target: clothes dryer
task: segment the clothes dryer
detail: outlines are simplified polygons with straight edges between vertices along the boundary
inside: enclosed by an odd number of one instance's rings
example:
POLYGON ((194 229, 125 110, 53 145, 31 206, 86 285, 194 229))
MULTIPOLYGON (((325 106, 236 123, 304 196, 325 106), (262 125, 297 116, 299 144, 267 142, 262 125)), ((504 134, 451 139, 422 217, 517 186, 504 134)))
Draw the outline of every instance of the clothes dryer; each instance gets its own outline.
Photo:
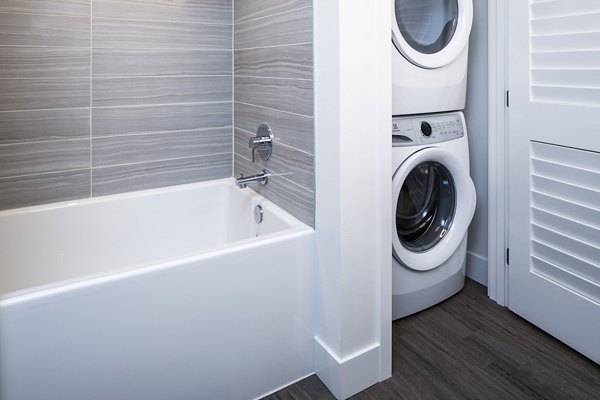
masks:
POLYGON ((393 319, 398 319, 429 307, 448 298, 464 287, 466 255, 467 231, 475 211, 476 198, 474 185, 470 177, 467 134, 464 117, 461 112, 393 118, 393 219, 394 223, 393 238, 393 319))
POLYGON ((473 7, 472 0, 392 0, 393 14, 392 20, 393 106, 393 116, 461 110, 465 108, 468 55, 468 46, 473 17, 473 7))

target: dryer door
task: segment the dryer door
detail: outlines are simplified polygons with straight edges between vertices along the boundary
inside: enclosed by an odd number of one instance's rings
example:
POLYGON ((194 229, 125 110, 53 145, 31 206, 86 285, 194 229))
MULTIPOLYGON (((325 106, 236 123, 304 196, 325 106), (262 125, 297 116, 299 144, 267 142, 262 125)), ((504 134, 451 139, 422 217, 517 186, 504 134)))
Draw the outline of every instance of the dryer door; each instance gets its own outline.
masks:
POLYGON ((407 60, 420 67, 430 69, 442 67, 454 61, 461 53, 467 44, 472 25, 473 13, 472 0, 392 0, 393 7, 392 38, 395 47, 407 60))
POLYGON ((393 177, 394 228, 393 237, 393 255, 400 263, 413 270, 426 271, 437 267, 450 258, 458 247, 467 231, 475 210, 475 191, 473 183, 463 163, 454 155, 446 150, 438 148, 427 148, 413 154, 397 170, 393 177))

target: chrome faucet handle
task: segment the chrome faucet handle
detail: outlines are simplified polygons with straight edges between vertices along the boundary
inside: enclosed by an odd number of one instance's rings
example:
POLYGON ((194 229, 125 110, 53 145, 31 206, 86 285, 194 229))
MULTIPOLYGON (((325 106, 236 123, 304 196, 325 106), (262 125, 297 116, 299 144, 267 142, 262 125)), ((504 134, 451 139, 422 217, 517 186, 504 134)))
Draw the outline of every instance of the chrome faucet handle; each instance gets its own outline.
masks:
POLYGON ((252 162, 255 163, 255 150, 258 149, 259 155, 263 161, 267 161, 272 154, 273 145, 274 137, 272 131, 269 126, 265 122, 258 127, 256 136, 249 140, 249 146, 252 151, 252 162))
POLYGON ((249 146, 252 150, 252 162, 255 162, 255 155, 257 148, 259 153, 259 154, 263 160, 267 160, 270 156, 272 151, 272 139, 269 137, 254 137, 249 140, 249 146))

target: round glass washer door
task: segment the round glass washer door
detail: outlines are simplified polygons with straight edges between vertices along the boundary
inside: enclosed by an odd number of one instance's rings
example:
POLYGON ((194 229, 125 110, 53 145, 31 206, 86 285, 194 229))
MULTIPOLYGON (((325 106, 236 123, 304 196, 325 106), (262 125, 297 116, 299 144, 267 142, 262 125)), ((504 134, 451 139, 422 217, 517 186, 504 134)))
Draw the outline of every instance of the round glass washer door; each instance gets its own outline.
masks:
POLYGON ((407 249, 414 252, 424 252, 429 250, 441 240, 449 230, 452 224, 456 207, 456 192, 453 178, 448 169, 438 162, 426 161, 413 168, 405 179, 397 199, 395 224, 397 234, 401 244, 407 249))
POLYGON ((423 68, 438 68, 448 64, 458 57, 467 44, 472 24, 473 12, 472 0, 392 0, 394 9, 393 15, 392 34, 394 45, 401 54, 411 62, 423 68))
POLYGON ((473 216, 476 202, 474 185, 463 163, 452 153, 444 149, 432 147, 421 150, 408 157, 397 170, 393 177, 393 199, 394 209, 393 254, 397 261, 412 270, 425 271, 436 268, 452 256, 462 241, 473 216))

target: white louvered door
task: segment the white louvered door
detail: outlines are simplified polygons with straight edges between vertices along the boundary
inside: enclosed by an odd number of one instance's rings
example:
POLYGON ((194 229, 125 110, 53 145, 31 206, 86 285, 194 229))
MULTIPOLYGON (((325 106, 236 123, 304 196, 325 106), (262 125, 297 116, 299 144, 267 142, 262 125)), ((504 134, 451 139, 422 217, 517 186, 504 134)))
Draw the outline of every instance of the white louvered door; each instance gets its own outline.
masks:
POLYGON ((508 23, 508 60, 510 96, 508 161, 509 191, 509 232, 510 264, 508 268, 508 299, 510 309, 600 364, 600 0, 509 0, 508 23))

